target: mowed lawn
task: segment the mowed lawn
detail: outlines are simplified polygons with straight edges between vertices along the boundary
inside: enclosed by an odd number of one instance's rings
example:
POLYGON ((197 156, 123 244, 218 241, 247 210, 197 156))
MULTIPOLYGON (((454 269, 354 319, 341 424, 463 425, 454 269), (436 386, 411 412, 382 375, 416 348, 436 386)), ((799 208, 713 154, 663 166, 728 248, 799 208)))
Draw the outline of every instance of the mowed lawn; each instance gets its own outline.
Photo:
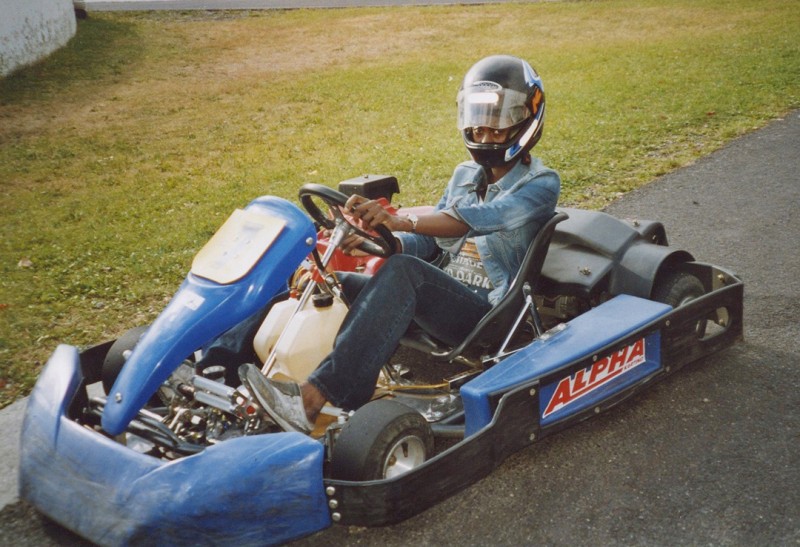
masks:
POLYGON ((28 393, 49 354, 60 342, 83 346, 113 338, 128 328, 151 321, 181 282, 196 251, 234 209, 265 193, 295 199, 298 187, 307 181, 329 184, 366 173, 395 174, 401 183, 400 205, 433 204, 456 164, 467 157, 455 125, 455 98, 462 75, 476 60, 493 53, 511 53, 529 59, 544 79, 548 110, 544 137, 535 152, 563 175, 563 205, 599 208, 622 194, 682 166, 800 106, 800 11, 796 0, 613 0, 596 2, 537 2, 479 6, 232 12, 141 13, 92 13, 67 47, 41 63, 0 80, 0 269, 0 407, 28 393))

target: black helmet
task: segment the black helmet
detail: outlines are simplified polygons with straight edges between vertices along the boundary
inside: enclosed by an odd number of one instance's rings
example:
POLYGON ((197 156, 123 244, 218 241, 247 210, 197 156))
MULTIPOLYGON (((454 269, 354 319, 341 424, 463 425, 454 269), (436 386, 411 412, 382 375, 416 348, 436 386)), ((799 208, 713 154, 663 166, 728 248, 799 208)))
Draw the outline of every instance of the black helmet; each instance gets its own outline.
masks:
POLYGON ((466 147, 476 162, 487 168, 505 166, 525 157, 541 137, 544 119, 545 101, 541 78, 529 64, 520 58, 504 55, 486 57, 475 64, 466 74, 458 94, 458 128, 462 133, 466 147), (512 128, 508 139, 501 144, 476 142, 473 138, 473 127, 488 127, 494 129, 512 128))

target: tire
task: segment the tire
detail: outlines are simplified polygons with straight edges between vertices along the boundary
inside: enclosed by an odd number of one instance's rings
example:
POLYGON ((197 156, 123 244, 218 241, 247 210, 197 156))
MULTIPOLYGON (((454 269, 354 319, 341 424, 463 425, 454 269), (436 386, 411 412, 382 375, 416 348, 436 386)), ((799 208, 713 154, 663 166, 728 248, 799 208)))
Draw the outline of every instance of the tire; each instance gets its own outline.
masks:
MULTIPOLYGON (((664 303, 676 308, 704 295, 705 291, 703 284, 695 275, 682 271, 668 271, 658 276, 654 285, 651 299, 658 302, 664 303)), ((684 334, 688 334, 693 330, 697 338, 703 338, 706 332, 707 320, 699 320, 692 329, 691 325, 684 334)))
POLYGON ((109 394, 119 374, 127 359, 127 353, 133 349, 149 327, 149 325, 131 328, 114 342, 107 353, 103 363, 101 376, 103 387, 106 393, 109 394))
POLYGON ((698 278, 691 274, 681 271, 669 271, 659 275, 656 280, 652 292, 652 300, 668 304, 676 308, 702 296, 705 292, 704 286, 698 278))
POLYGON ((330 473, 332 478, 342 480, 363 481, 393 478, 420 465, 432 455, 434 446, 433 436, 430 426, 420 413, 394 400, 380 399, 368 403, 355 412, 343 427, 336 441, 331 458, 330 473))

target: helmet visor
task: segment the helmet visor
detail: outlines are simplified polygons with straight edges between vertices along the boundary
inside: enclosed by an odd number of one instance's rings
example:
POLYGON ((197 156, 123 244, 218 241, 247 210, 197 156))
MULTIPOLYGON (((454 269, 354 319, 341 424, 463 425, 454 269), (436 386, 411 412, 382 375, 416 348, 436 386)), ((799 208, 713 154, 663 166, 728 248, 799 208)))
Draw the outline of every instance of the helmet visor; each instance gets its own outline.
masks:
POLYGON ((523 121, 531 115, 526 103, 526 94, 513 90, 503 88, 496 84, 488 82, 481 82, 458 92, 458 129, 463 130, 469 127, 487 127, 495 129, 505 129, 516 125, 523 121))

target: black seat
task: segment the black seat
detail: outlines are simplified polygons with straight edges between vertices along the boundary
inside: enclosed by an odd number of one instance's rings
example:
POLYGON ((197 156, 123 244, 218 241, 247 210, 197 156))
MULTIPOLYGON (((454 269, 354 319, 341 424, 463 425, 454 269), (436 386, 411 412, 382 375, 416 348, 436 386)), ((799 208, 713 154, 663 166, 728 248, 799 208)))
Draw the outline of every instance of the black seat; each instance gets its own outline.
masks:
POLYGON ((444 348, 426 336, 413 340, 404 340, 403 344, 421 349, 425 347, 437 360, 452 361, 467 351, 477 349, 491 357, 487 361, 498 360, 525 316, 530 314, 536 336, 542 335, 542 325, 532 295, 536 288, 544 261, 557 224, 567 219, 569 215, 558 211, 539 231, 531 243, 523 259, 520 269, 503 298, 495 304, 461 343, 451 349, 444 348))

